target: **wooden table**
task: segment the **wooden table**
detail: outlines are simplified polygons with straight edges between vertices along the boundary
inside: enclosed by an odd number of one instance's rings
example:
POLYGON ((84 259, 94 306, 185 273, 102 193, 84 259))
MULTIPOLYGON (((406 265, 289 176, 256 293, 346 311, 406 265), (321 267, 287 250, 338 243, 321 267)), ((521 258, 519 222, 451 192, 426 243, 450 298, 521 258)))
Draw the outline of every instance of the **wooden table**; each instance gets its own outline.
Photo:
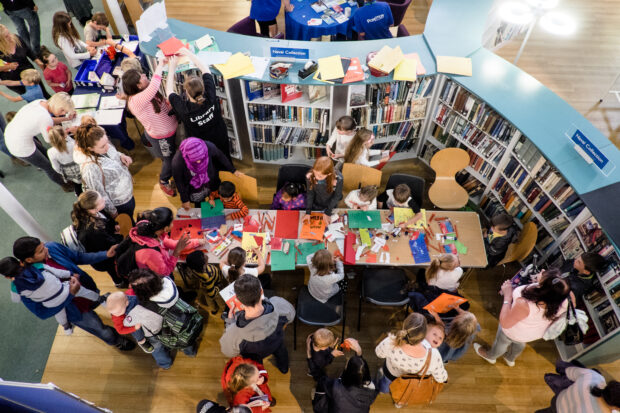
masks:
MULTIPOLYGON (((486 256, 479 217, 475 212, 449 211, 438 211, 426 210, 427 220, 434 214, 436 218, 429 225, 433 233, 441 233, 436 219, 440 217, 447 217, 457 229, 459 241, 467 247, 467 253, 459 255, 462 268, 484 268, 487 264, 486 256)), ((380 263, 378 258, 376 263, 366 263, 365 256, 358 260, 356 264, 380 266, 428 266, 429 262, 415 264, 409 245, 409 236, 405 235, 405 231, 401 231, 401 235, 396 237, 390 235, 387 243, 390 255, 390 263, 380 263)), ((258 217, 258 214, 267 215, 275 223, 276 210, 250 210, 250 215, 258 217)), ((219 262, 219 258, 209 251, 214 247, 207 243, 209 262, 214 263, 219 262)), ((188 215, 193 218, 200 218, 200 209, 194 207, 188 215)), ((390 214, 390 210, 381 210, 382 222, 388 222, 387 218, 390 214)), ((334 253, 338 248, 335 242, 327 242, 327 248, 334 253)), ((298 225, 298 233, 301 229, 301 221, 305 215, 305 211, 300 211, 300 219, 298 225)), ((240 242, 234 239, 229 249, 240 246, 240 242)), ((337 209, 333 212, 342 215, 346 213, 347 209, 337 209)), ((432 249, 428 249, 431 258, 440 253, 432 249)), ((243 220, 235 220, 226 222, 229 227, 243 220)), ((296 243, 311 242, 313 241, 298 239, 296 243)), ((431 243, 437 246, 438 242, 434 238, 431 243)), ((181 214, 185 217, 186 211, 179 210, 181 214)), ((270 232, 271 236, 274 232, 267 229, 262 232, 270 232)), ((298 263, 297 266, 305 266, 307 263, 298 263)), ((266 246, 266 253, 269 253, 269 246, 266 246)), ((357 234, 359 230, 351 230, 357 234)), ((376 231, 371 228, 370 232, 376 231)), ((347 225, 344 230, 348 230, 347 225)), ((267 266, 271 263, 267 261, 267 266)), ((412 229, 407 231, 411 233, 412 229)))

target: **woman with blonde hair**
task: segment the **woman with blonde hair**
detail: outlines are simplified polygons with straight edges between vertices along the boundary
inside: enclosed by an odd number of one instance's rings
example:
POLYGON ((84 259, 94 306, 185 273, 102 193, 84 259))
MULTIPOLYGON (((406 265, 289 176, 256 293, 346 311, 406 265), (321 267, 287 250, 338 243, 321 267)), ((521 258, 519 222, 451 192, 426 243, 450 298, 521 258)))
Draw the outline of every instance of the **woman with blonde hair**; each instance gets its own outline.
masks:
POLYGON ((455 361, 461 358, 466 352, 480 330, 480 326, 474 314, 468 311, 463 310, 459 307, 456 307, 457 315, 447 324, 438 316, 440 315, 430 309, 429 312, 434 318, 437 324, 445 327, 445 339, 438 348, 444 363, 451 361, 455 361))
MULTIPOLYGON (((6 80, 19 81, 21 71, 28 69, 35 69, 31 62, 35 62, 42 70, 44 67, 43 63, 36 54, 37 52, 32 50, 26 41, 14 34, 10 32, 6 26, 0 24, 0 59, 5 62, 0 68, 0 80, 6 80)), ((12 91, 20 95, 24 94, 26 90, 24 86, 6 86, 12 91)), ((49 96, 43 87, 44 97, 49 98, 49 96)))
POLYGON ((383 151, 370 149, 374 143, 375 136, 370 130, 363 128, 359 128, 353 138, 345 150, 344 158, 344 162, 358 164, 369 167, 374 167, 380 164, 380 163, 388 161, 389 157, 385 157, 379 160, 370 161, 370 157, 373 156, 380 155, 383 151))
POLYGON ((460 260, 456 254, 443 253, 433 258, 426 272, 426 281, 428 285, 437 287, 443 290, 455 292, 459 286, 459 281, 463 274, 463 270, 460 266, 460 260))
POLYGON ((304 222, 310 219, 310 213, 314 210, 323 212, 328 223, 333 209, 337 207, 338 203, 342 198, 343 179, 341 173, 334 169, 333 161, 328 156, 322 156, 316 160, 311 170, 307 173, 306 178, 307 193, 306 194, 306 215, 304 218, 304 222))
POLYGON ((65 133, 61 126, 55 126, 48 131, 51 146, 47 152, 48 157, 55 171, 61 175, 66 183, 73 184, 76 197, 82 193, 82 179, 79 165, 73 160, 73 152, 75 143, 73 139, 65 133))
POLYGON ((66 11, 60 11, 55 13, 53 17, 52 34, 53 41, 56 46, 61 49, 68 63, 74 68, 78 68, 82 62, 89 59, 96 54, 96 48, 87 45, 82 41, 78 32, 73 24, 71 16, 66 11))

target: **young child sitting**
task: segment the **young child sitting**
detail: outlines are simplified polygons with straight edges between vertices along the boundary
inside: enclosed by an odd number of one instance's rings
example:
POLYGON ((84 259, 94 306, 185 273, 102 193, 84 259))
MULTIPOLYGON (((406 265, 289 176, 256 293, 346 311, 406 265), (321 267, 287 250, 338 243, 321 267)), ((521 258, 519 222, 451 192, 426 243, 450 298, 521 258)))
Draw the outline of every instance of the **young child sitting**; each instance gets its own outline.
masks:
POLYGON ((65 182, 73 184, 76 197, 82 193, 82 179, 80 171, 80 167, 73 159, 74 140, 66 134, 61 126, 54 126, 48 131, 48 135, 51 146, 47 152, 48 157, 54 170, 62 176, 65 182))
POLYGON ((306 208, 306 195, 300 191, 300 185, 293 183, 286 183, 274 196, 271 209, 278 210, 301 210, 306 208))
POLYGON ((345 203, 349 209, 360 209, 365 211, 377 209, 377 201, 376 199, 378 191, 377 186, 373 185, 365 186, 360 189, 351 191, 345 199, 345 203))
POLYGON ((220 268, 224 276, 229 282, 233 282, 243 274, 249 274, 259 278, 259 276, 265 271, 265 263, 261 253, 258 249, 254 250, 255 255, 257 256, 258 266, 254 268, 245 268, 247 253, 242 247, 234 247, 224 259, 220 261, 220 268))
POLYGON ((134 307, 138 306, 137 296, 131 295, 127 295, 123 292, 114 292, 109 295, 106 301, 106 308, 110 313, 114 327, 119 334, 131 334, 143 351, 147 353, 152 353, 154 349, 153 345, 146 340, 141 324, 137 324, 133 326, 125 326, 124 323, 126 316, 134 307))
POLYGON ((263 365, 253 360, 237 356, 227 362, 222 375, 221 380, 222 387, 230 406, 246 405, 251 408, 253 413, 266 413, 271 412, 270 406, 275 406, 276 402, 272 396, 268 384, 268 374, 263 365))
POLYGON ((217 265, 209 264, 203 251, 194 251, 187 256, 185 266, 189 271, 193 279, 198 280, 199 286, 197 298, 197 304, 206 309, 212 308, 211 314, 216 315, 219 311, 218 299, 220 288, 225 282, 220 269, 217 265))
POLYGON ((459 281, 463 274, 463 270, 460 266, 460 262, 458 256, 453 254, 444 253, 433 258, 430 265, 426 271, 426 281, 428 285, 435 286, 445 291, 456 292, 459 286, 459 281))
POLYGON ((318 301, 322 303, 326 303, 340 291, 339 287, 337 283, 344 278, 344 267, 342 261, 338 259, 334 260, 332 255, 327 249, 322 249, 307 257, 307 262, 310 272, 310 278, 308 284, 308 290, 313 297, 318 301))
POLYGON ((249 210, 242 200, 238 193, 237 194, 235 185, 229 181, 222 181, 217 191, 210 192, 209 201, 213 206, 215 199, 219 198, 222 202, 225 209, 237 209, 237 212, 226 214, 226 220, 233 220, 243 218, 249 214, 249 210))
POLYGON ((443 362, 456 361, 462 357, 472 343, 481 328, 474 314, 456 307, 457 314, 447 326, 435 311, 429 311, 434 319, 436 324, 441 324, 447 331, 442 344, 441 342, 438 350, 442 356, 443 362))
POLYGON ((401 227, 412 225, 422 218, 422 215, 420 211, 420 207, 411 195, 411 188, 406 184, 399 184, 393 189, 388 189, 377 197, 378 208, 383 209, 388 209, 392 210, 396 207, 403 208, 411 208, 415 215, 406 223, 401 223, 401 227))
POLYGON ((328 156, 337 161, 340 161, 344 156, 345 150, 355 135, 355 131, 357 126, 355 120, 350 116, 342 116, 336 121, 336 125, 326 144, 326 151, 328 156), (335 143, 334 152, 332 148, 335 143))
POLYGON ((45 46, 41 46, 41 50, 40 57, 45 66, 43 73, 45 79, 47 83, 52 89, 55 92, 66 92, 72 95, 73 91, 72 76, 70 69, 63 63, 59 61, 57 57, 52 53, 45 46))
MULTIPOLYGON (((7 257, 0 260, 0 273, 11 280, 11 300, 18 302, 20 296, 41 303, 44 307, 51 308, 62 305, 67 299, 70 293, 69 288, 69 280, 73 277, 80 277, 70 272, 41 263, 22 265, 18 259, 13 257, 7 257)), ((73 327, 68 320, 66 310, 63 309, 54 315, 57 321, 63 328, 66 335, 72 335, 73 327)), ((101 302, 102 298, 97 292, 81 287, 75 296, 97 303, 101 302)))
POLYGON ((20 81, 8 80, 4 80, 0 81, 0 85, 9 86, 24 86, 27 91, 19 96, 11 96, 0 90, 0 95, 13 102, 25 101, 30 102, 41 99, 45 99, 40 85, 41 79, 39 72, 34 69, 25 69, 20 74, 20 81))
POLYGON ((513 217, 506 213, 501 213, 491 217, 491 227, 483 233, 485 242, 485 246, 487 257, 488 267, 494 267, 503 259, 510 243, 516 242, 518 231, 516 228, 513 217))
POLYGON ((321 377, 326 376, 326 367, 332 362, 335 357, 344 356, 343 352, 337 349, 338 341, 333 332, 325 328, 321 328, 311 334, 307 338, 307 352, 308 374, 312 376, 317 383, 321 377))

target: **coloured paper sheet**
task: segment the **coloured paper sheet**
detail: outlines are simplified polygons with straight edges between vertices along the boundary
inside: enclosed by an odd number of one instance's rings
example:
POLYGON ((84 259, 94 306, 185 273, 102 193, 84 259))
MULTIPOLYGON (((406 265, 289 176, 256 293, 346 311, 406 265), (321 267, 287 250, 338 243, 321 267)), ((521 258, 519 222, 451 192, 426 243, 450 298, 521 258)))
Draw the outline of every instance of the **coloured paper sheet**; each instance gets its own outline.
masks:
POLYGON ((330 57, 320 58, 318 60, 318 70, 320 74, 322 80, 329 80, 343 78, 344 74, 341 58, 338 54, 330 57))
POLYGON ((299 211, 294 210, 290 211, 286 210, 279 210, 276 212, 275 231, 274 235, 277 237, 291 239, 298 239, 299 221, 299 211))
POLYGON ((381 215, 380 211, 374 210, 369 211, 355 210, 347 210, 348 220, 348 224, 349 228, 353 229, 362 228, 381 228, 381 215))
POLYGON ((454 307, 466 302, 468 301, 465 298, 445 293, 443 293, 433 301, 424 307, 423 308, 427 310, 432 310, 438 313, 446 313, 454 309, 454 307))
POLYGON ((472 76, 472 62, 470 58, 449 56, 436 56, 437 72, 454 74, 459 75, 468 76, 472 76))
POLYGON ((325 249, 324 243, 320 242, 315 245, 309 241, 305 243, 301 243, 297 245, 297 248, 301 254, 297 253, 297 263, 304 266, 307 262, 307 257, 312 254, 321 249, 325 249))
POLYGON ((220 199, 216 199, 214 202, 215 205, 213 206, 208 202, 201 202, 201 217, 204 218, 224 215, 224 209, 222 201, 220 199))
POLYGON ((288 254, 286 254, 282 251, 271 251, 271 271, 276 271, 295 270, 295 240, 284 240, 284 243, 288 243, 290 247, 289 248, 288 254))
POLYGON ((170 238, 174 240, 177 240, 181 238, 182 234, 188 234, 191 239, 200 239, 204 237, 201 223, 201 219, 179 219, 179 220, 173 220, 170 238))
MULTIPOLYGON (((397 226, 401 223, 406 222, 410 219, 415 215, 411 208, 402 208, 394 207, 394 225, 397 226)), ((418 229, 422 229, 427 226, 426 215, 426 209, 421 209, 422 218, 412 225, 409 225, 408 228, 418 229)))
POLYGON ((300 233, 298 238, 322 241, 324 234, 326 226, 322 213, 311 213, 309 222, 304 222, 300 233))

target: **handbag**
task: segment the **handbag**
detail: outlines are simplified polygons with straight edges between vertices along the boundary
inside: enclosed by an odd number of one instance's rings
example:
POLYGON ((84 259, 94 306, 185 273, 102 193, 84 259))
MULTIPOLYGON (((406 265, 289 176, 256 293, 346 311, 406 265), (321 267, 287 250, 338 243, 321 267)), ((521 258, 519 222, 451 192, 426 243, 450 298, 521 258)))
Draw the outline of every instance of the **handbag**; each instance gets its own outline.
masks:
POLYGON ((82 253, 86 252, 85 248, 79 240, 77 234, 73 225, 69 225, 68 227, 64 228, 61 232, 61 243, 68 248, 74 251, 82 253))
POLYGON ((566 314, 566 327, 562 333, 560 334, 559 339, 567 345, 575 345, 583 342, 584 334, 587 330, 587 315, 581 310, 576 310, 573 305, 571 299, 569 298, 568 308, 566 314), (579 319, 581 317, 577 313, 577 311, 581 311, 586 318, 586 326, 585 330, 582 330, 581 323, 579 319))
POLYGON ((558 339, 564 342, 568 345, 579 344, 583 339, 583 335, 588 331, 588 316, 583 310, 575 309, 570 298, 568 298, 568 306, 564 316, 559 317, 544 331, 543 339, 548 340, 558 339), (568 334, 573 337, 568 340, 574 344, 569 344, 564 341, 565 332, 570 329, 568 334), (577 337, 577 334, 581 334, 581 338, 577 337), (580 331, 580 333, 576 333, 576 329, 580 331), (575 340, 581 340, 574 343, 573 341, 575 340))
POLYGON ((396 378, 390 385, 390 392, 394 402, 401 407, 406 406, 410 404, 415 405, 429 404, 433 402, 441 391, 445 383, 438 383, 432 375, 426 375, 430 365, 432 349, 428 349, 426 361, 419 373, 415 374, 409 374, 396 378))

